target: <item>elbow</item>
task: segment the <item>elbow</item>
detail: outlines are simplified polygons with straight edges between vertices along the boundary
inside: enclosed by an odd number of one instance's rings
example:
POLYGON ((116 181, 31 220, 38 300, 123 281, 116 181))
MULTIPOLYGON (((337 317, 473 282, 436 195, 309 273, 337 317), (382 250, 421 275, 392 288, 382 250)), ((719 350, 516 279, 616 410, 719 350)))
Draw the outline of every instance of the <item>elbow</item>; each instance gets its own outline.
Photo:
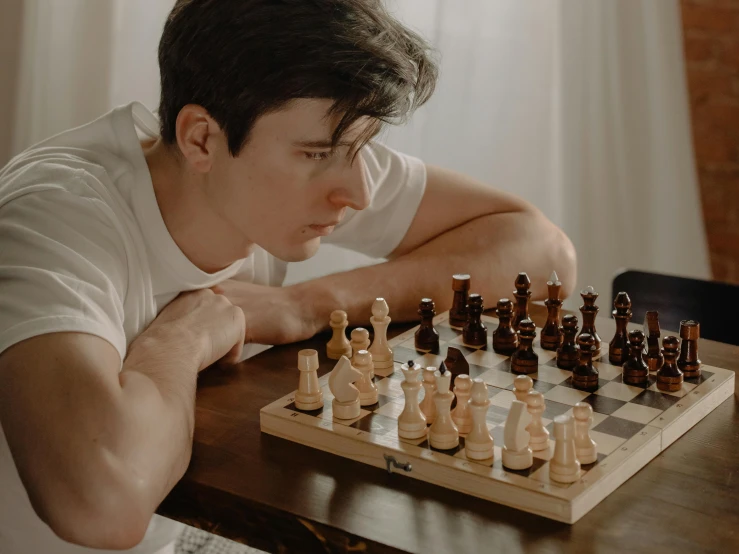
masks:
POLYGON ((561 294, 563 299, 569 297, 574 292, 577 282, 577 257, 575 248, 568 236, 558 227, 554 226, 556 230, 552 233, 554 243, 551 248, 550 252, 554 253, 553 265, 562 284, 561 294))

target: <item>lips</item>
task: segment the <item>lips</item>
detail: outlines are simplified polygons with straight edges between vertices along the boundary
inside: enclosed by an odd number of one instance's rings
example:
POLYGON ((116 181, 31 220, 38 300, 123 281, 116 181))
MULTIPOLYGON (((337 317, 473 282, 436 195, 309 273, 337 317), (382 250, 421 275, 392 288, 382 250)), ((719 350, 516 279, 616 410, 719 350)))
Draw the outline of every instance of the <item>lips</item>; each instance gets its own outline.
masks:
POLYGON ((320 236, 326 236, 330 234, 334 229, 336 224, 320 225, 312 225, 308 226, 320 236))

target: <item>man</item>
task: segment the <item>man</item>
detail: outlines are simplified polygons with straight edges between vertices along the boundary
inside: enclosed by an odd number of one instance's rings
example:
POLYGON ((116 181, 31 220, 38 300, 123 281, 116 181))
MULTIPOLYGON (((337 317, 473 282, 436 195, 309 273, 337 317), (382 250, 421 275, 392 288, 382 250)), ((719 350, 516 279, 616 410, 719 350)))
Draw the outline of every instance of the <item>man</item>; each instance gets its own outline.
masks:
POLYGON ((137 553, 169 552, 181 526, 151 514, 186 470, 190 457, 197 372, 215 363, 239 360, 245 343, 279 344, 305 339, 326 327, 331 310, 345 309, 351 321, 365 321, 374 297, 386 297, 395 321, 414 318, 421 296, 433 297, 439 310, 449 309, 451 272, 471 272, 475 289, 491 303, 510 292, 514 276, 524 269, 532 277, 534 297, 542 298, 548 273, 555 268, 569 294, 575 282, 574 250, 565 235, 527 202, 464 176, 425 164, 371 140, 385 122, 401 121, 432 95, 437 73, 424 40, 400 25, 375 0, 179 0, 165 25, 159 52, 162 86, 159 121, 140 104, 125 105, 89 124, 58 135, 20 154, 0 172, 0 419, 5 436, 0 442, 0 551, 9 554, 34 552, 79 553, 97 549, 128 549, 137 553), (288 262, 308 259, 323 240, 388 260, 384 263, 281 288, 288 262))

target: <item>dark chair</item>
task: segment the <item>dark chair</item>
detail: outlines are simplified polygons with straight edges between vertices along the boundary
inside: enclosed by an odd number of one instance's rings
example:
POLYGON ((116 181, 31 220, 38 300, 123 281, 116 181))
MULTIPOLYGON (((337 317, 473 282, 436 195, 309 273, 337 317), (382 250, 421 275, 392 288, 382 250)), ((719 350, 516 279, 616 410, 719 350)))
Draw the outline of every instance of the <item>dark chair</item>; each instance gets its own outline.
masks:
POLYGON ((621 291, 629 293, 632 303, 632 323, 642 324, 647 310, 658 310, 661 329, 679 332, 680 320, 691 319, 699 322, 701 338, 722 342, 739 346, 739 285, 632 270, 621 270, 613 279, 610 312, 616 295, 621 291))

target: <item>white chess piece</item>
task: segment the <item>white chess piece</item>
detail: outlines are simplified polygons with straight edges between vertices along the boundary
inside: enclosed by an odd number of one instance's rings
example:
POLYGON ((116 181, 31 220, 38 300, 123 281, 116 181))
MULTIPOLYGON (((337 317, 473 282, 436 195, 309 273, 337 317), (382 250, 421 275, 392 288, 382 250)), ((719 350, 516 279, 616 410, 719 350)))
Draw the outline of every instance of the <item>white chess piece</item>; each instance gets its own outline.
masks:
POLYGON ((429 444, 434 448, 441 450, 446 450, 454 448, 459 445, 459 432, 451 416, 451 404, 454 398, 454 393, 449 390, 451 379, 451 374, 448 370, 442 375, 438 369, 435 373, 436 385, 437 389, 434 395, 434 400, 436 407, 436 416, 428 431, 429 435, 429 444))
POLYGON ((436 407, 433 398, 437 388, 435 375, 436 367, 430 366, 423 369, 422 374, 423 381, 422 384, 424 391, 424 398, 420 404, 420 408, 425 417, 428 424, 432 424, 434 422, 436 415, 436 407))
POLYGON ((324 407, 323 396, 318 380, 317 371, 319 365, 318 352, 313 349, 303 349, 298 352, 298 367, 300 374, 298 390, 295 395, 295 405, 297 409, 310 411, 324 407))
POLYGON ((356 386, 360 393, 360 406, 370 406, 378 402, 378 390, 370 376, 370 370, 372 361, 371 354, 366 350, 360 350, 354 357, 353 367, 361 372, 362 378, 357 382, 356 386))
POLYGON ((333 415, 338 419, 353 419, 359 417, 361 412, 359 396, 360 396, 359 390, 352 384, 362 378, 362 374, 352 366, 350 361, 346 356, 342 356, 334 368, 329 376, 328 384, 331 392, 334 397, 332 404, 333 415))
POLYGON ((411 440, 421 438, 426 436, 427 432, 427 422, 425 417, 420 409, 419 400, 419 395, 421 388, 421 366, 415 366, 412 361, 410 364, 402 364, 401 369, 405 380, 400 384, 404 394, 405 402, 403 410, 398 418, 398 437, 411 440))
POLYGON ((454 422, 458 429, 459 433, 465 435, 470 432, 472 425, 472 418, 469 410, 468 403, 471 393, 472 381, 469 375, 465 374, 459 374, 454 381, 455 385, 454 389, 454 393, 457 399, 457 403, 451 415, 454 422))
POLYGON ((534 452, 549 450, 549 433, 543 424, 542 419, 542 414, 545 409, 545 399, 542 393, 532 389, 527 394, 526 401, 529 413, 532 417, 532 421, 526 428, 530 435, 529 445, 534 452))
POLYGON ((513 400, 504 427, 504 445, 502 449, 502 462, 504 467, 513 470, 521 470, 529 468, 533 465, 533 453, 529 445, 530 436, 526 430, 531 418, 527 410, 527 404, 521 401, 513 400))
POLYGON ((597 445, 588 434, 593 421, 592 411, 592 406, 584 402, 579 402, 573 408, 575 435, 576 456, 581 465, 591 464, 597 461, 597 445))
MULTIPOLYGON (((351 361, 353 366, 356 367, 355 359, 354 358, 359 350, 368 350, 370 345, 369 334, 369 330, 359 327, 352 330, 350 337, 351 337, 350 345, 352 349, 352 356, 351 361)), ((370 378, 374 378, 374 364, 372 361, 370 368, 370 378)))
POLYGON ((514 380, 514 392, 516 399, 522 402, 526 403, 529 390, 531 390, 533 386, 533 382, 532 378, 527 375, 518 375, 514 380))
POLYGON ((554 452, 549 464, 550 470, 549 476, 552 481, 563 483, 572 483, 578 481, 580 477, 580 462, 577 460, 574 436, 574 420, 571 415, 561 415, 555 417, 553 434, 555 441, 554 452))
POLYGON ((393 351, 388 344, 387 339, 387 333, 388 327, 391 322, 388 305, 383 298, 377 298, 372 305, 372 316, 370 319, 374 332, 374 340, 369 348, 369 350, 373 357, 374 369, 375 374, 385 377, 391 375, 394 371, 393 351))
POLYGON ((348 321, 346 312, 342 310, 334 310, 330 316, 330 325, 333 331, 332 337, 327 344, 327 356, 331 359, 338 360, 342 356, 346 356, 349 358, 353 355, 350 344, 346 337, 345 331, 348 325, 348 321))
POLYGON ((472 460, 486 460, 492 458, 494 454, 494 441, 487 426, 486 416, 490 405, 490 401, 488 396, 487 385, 479 378, 475 378, 472 383, 470 400, 468 404, 472 419, 472 427, 465 440, 465 453, 467 457, 472 460))

